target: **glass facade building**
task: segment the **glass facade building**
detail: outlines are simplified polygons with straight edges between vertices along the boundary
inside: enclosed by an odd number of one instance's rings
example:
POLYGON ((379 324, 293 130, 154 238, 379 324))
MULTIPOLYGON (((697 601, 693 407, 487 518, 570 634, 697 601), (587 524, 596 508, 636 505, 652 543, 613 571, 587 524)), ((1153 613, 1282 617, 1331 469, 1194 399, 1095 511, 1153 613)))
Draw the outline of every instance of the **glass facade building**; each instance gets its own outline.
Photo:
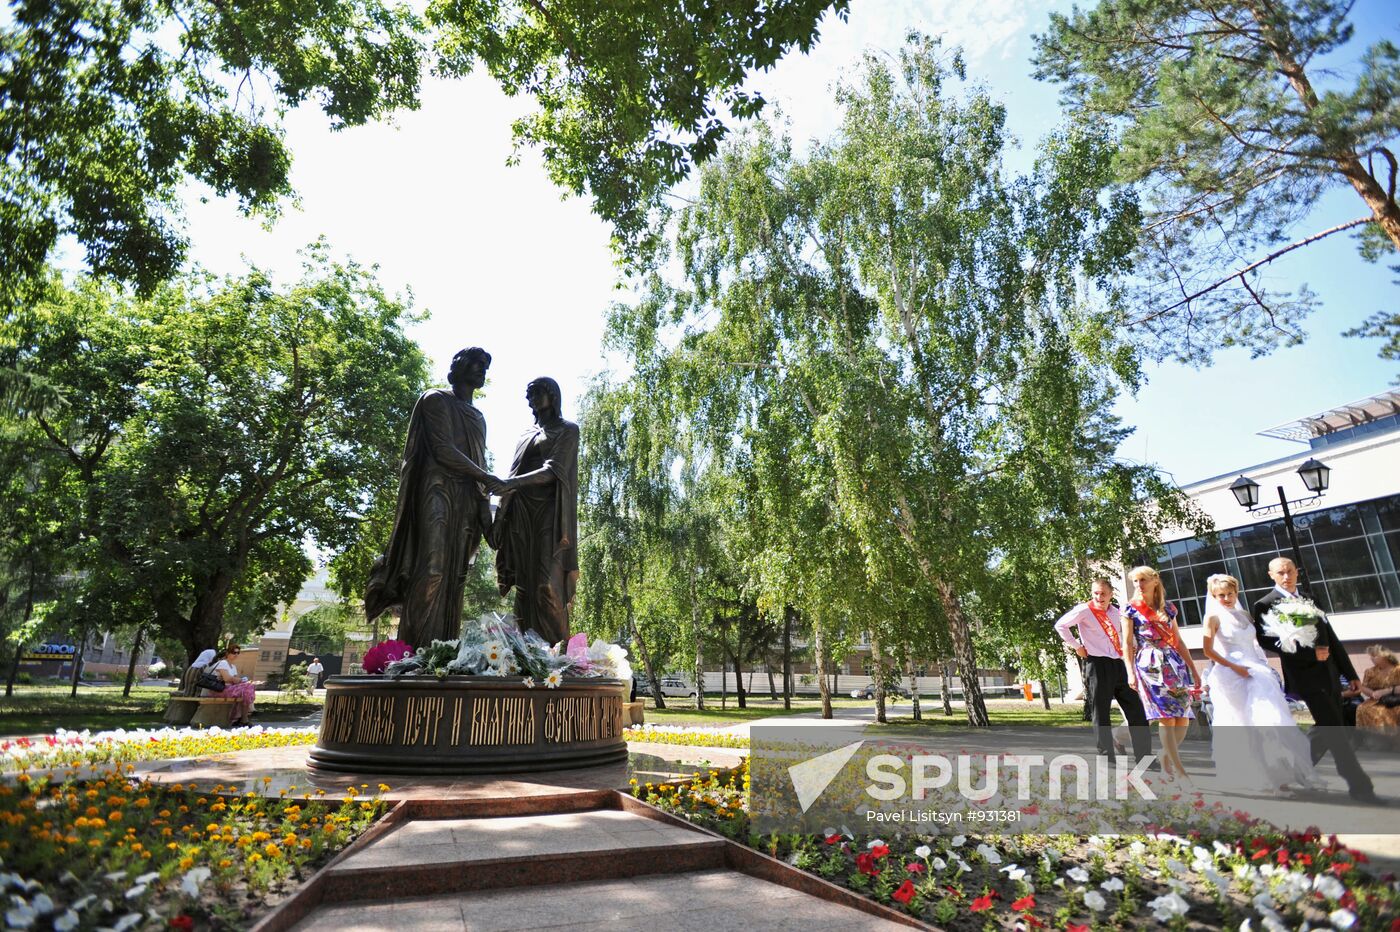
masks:
MULTIPOLYGON (((1294 523, 1306 575, 1305 584, 1320 607, 1332 614, 1400 608, 1400 494, 1294 515, 1294 523)), ((1226 573, 1240 579, 1245 605, 1261 597, 1273 585, 1266 572, 1269 561, 1278 556, 1293 556, 1282 517, 1269 521, 1228 530, 1207 538, 1190 538, 1162 543, 1150 563, 1160 570, 1168 599, 1178 604, 1181 626, 1201 625, 1206 579, 1214 573, 1226 573)))

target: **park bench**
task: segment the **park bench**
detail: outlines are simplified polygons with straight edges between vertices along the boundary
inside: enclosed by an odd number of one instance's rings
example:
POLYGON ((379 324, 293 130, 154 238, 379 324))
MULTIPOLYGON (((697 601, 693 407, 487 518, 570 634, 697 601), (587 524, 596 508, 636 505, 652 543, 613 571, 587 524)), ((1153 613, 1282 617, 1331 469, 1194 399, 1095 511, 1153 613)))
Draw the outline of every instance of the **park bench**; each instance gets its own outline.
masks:
POLYGON ((173 725, 218 726, 226 728, 231 727, 233 709, 237 699, 214 696, 199 696, 200 689, 195 685, 198 671, 193 668, 186 671, 181 687, 173 692, 168 702, 164 720, 173 725))

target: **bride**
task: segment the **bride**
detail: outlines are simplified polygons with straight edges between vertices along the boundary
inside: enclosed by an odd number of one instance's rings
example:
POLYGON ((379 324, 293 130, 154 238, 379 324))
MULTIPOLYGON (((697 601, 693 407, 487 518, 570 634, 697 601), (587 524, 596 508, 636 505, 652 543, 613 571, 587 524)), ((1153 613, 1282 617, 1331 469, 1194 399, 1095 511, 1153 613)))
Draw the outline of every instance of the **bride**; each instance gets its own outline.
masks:
POLYGON ((1321 783, 1314 769, 1308 740, 1295 723, 1277 677, 1258 642, 1251 618, 1239 605, 1239 583, 1233 576, 1219 574, 1208 577, 1203 653, 1215 663, 1207 678, 1212 704, 1212 752, 1220 782, 1244 788, 1271 791, 1293 785, 1306 788, 1321 783))

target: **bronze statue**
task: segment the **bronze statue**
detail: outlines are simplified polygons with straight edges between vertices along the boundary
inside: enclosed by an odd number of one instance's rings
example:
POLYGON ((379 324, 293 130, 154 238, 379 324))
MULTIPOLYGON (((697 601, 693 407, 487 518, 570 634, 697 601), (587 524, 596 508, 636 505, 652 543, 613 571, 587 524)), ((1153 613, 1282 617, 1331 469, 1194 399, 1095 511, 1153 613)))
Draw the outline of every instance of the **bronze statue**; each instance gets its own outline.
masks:
POLYGON ((472 403, 474 391, 483 386, 491 355, 477 346, 456 353, 447 376, 452 389, 430 389, 418 399, 411 416, 401 471, 394 525, 387 550, 373 564, 365 594, 365 613, 370 621, 389 608, 400 607, 399 638, 416 648, 426 647, 433 640, 448 640, 460 637, 465 578, 483 534, 491 526, 488 493, 500 490, 501 482, 484 470, 486 425, 482 414, 472 403))
POLYGON ((490 541, 497 550, 497 579, 502 596, 516 588, 515 615, 522 631, 534 630, 551 645, 569 637, 570 614, 578 573, 577 544, 577 517, 579 426, 562 418, 560 386, 551 378, 537 378, 528 385, 526 395, 537 425, 519 440, 508 479, 501 481, 503 492, 492 529, 490 541))

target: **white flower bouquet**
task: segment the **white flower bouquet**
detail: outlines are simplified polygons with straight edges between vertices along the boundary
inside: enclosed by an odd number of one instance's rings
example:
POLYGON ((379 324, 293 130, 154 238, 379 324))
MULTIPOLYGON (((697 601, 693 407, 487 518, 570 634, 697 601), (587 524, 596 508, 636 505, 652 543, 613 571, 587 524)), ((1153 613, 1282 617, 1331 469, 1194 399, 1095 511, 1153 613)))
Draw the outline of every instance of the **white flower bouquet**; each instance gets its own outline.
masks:
POLYGON ((1278 639, 1281 651, 1294 654, 1300 647, 1313 647, 1317 645, 1322 625, 1326 623, 1326 614, 1311 600, 1301 598, 1290 598, 1277 601, 1269 612, 1265 614, 1263 628, 1265 633, 1278 639))

